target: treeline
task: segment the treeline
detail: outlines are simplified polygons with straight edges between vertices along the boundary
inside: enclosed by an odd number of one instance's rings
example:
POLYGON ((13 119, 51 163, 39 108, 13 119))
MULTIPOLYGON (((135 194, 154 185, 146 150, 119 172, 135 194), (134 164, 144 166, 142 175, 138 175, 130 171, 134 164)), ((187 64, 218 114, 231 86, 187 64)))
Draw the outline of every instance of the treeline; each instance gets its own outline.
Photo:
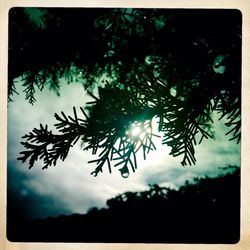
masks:
POLYGON ((131 242, 148 243, 234 243, 238 242, 240 235, 240 169, 236 167, 232 167, 224 173, 214 178, 209 177, 199 178, 195 178, 181 187, 177 190, 156 185, 151 185, 148 191, 140 192, 127 192, 117 196, 107 201, 107 208, 100 209, 96 208, 90 209, 88 213, 82 215, 76 214, 69 216, 62 215, 55 218, 38 219, 26 224, 21 230, 17 230, 14 224, 8 226, 8 239, 12 241, 51 242, 122 242, 127 243, 131 242))

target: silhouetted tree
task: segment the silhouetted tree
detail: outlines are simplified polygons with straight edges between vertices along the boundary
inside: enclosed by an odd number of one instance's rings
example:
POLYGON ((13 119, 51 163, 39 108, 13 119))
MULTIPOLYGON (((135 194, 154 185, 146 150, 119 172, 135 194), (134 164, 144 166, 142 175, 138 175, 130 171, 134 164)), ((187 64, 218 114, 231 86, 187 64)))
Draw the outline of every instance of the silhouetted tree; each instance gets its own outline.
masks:
POLYGON ((214 178, 209 177, 195 178, 191 180, 177 190, 156 185, 151 185, 148 190, 139 192, 126 192, 108 200, 107 203, 107 208, 91 208, 88 213, 82 215, 78 214, 74 214, 70 216, 60 216, 52 218, 40 219, 35 220, 30 223, 25 222, 23 228, 18 227, 14 221, 8 224, 8 239, 14 241, 76 242, 126 242, 149 243, 219 243, 230 244, 238 242, 240 238, 240 167, 231 166, 231 169, 227 168, 225 172, 214 178))
POLYGON ((27 150, 22 152, 19 159, 24 162, 29 159, 29 168, 33 167, 35 161, 41 158, 44 162, 44 169, 56 163, 58 159, 64 160, 67 156, 70 148, 80 139, 86 150, 92 150, 93 155, 98 154, 97 159, 91 160, 98 165, 92 173, 96 177, 106 165, 111 173, 113 164, 119 168, 123 177, 128 177, 131 170, 135 171, 137 167, 136 153, 141 150, 145 159, 150 150, 155 150, 154 139, 158 131, 164 132, 162 143, 171 147, 171 155, 176 156, 182 155, 182 166, 195 164, 195 145, 205 139, 213 137, 210 127, 213 121, 212 112, 220 113, 220 119, 225 118, 231 140, 240 141, 241 114, 241 13, 236 10, 183 10, 161 9, 99 9, 15 8, 10 11, 9 62, 9 98, 15 93, 15 78, 22 75, 24 91, 30 103, 34 103, 36 90, 47 86, 59 94, 60 84, 59 79, 65 77, 70 81, 77 79, 82 82, 93 100, 79 113, 73 107, 73 116, 55 114, 57 134, 52 133, 46 125, 42 125, 23 137, 25 141, 21 142, 27 150), (152 130, 152 119, 158 119, 157 131, 152 130), (98 96, 93 95, 92 87, 98 85, 98 96))

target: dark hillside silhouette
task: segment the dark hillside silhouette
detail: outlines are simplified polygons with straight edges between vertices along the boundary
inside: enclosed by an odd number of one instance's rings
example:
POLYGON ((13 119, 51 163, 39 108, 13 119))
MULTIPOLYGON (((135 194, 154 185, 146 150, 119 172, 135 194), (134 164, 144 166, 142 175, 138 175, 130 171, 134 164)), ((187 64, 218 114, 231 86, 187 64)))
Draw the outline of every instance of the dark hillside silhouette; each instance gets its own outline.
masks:
POLYGON ((195 178, 181 187, 177 190, 156 185, 151 185, 149 190, 141 192, 127 192, 117 196, 107 201, 107 208, 98 209, 94 207, 86 214, 74 214, 70 216, 66 216, 62 215, 55 218, 38 219, 28 223, 24 223, 22 227, 18 227, 18 221, 8 221, 8 239, 12 241, 58 242, 134 242, 157 243, 235 243, 239 240, 240 232, 240 168, 236 167, 232 167, 227 169, 226 173, 214 178, 207 177, 201 178, 195 178))
MULTIPOLYGON (((84 86, 75 99, 82 98, 82 104, 72 104, 72 108, 53 114, 47 107, 39 120, 29 112, 21 117, 22 113, 11 113, 14 118, 9 127, 17 124, 21 132, 9 130, 8 146, 19 150, 14 153, 8 151, 8 176, 7 227, 8 239, 12 241, 57 242, 112 242, 197 243, 234 243, 239 240, 240 230, 240 181, 239 168, 216 178, 207 177, 191 180, 177 190, 153 185, 145 192, 127 192, 108 200, 106 208, 92 208, 87 214, 62 215, 56 218, 50 218, 28 221, 30 210, 35 209, 44 201, 35 189, 33 196, 31 179, 35 171, 19 178, 17 167, 21 164, 28 169, 38 168, 47 169, 66 159, 74 146, 82 147, 83 160, 93 164, 92 175, 97 176, 104 172, 120 171, 122 177, 127 178, 136 171, 142 162, 138 155, 143 156, 144 160, 151 151, 157 150, 155 137, 161 137, 161 143, 167 147, 165 153, 179 158, 179 165, 186 166, 203 165, 196 157, 196 146, 210 139, 219 140, 224 136, 233 143, 239 144, 241 139, 241 91, 242 15, 240 11, 235 9, 180 9, 82 8, 43 8, 17 7, 9 10, 8 65, 8 95, 9 105, 16 108, 20 102, 16 97, 17 92, 23 92, 24 98, 36 112, 41 113, 43 103, 36 102, 37 95, 46 89, 53 91, 59 96, 61 90, 67 83, 72 84, 78 81, 84 86), (26 185, 24 191, 15 184, 15 177, 26 185), (28 122, 19 127, 19 121, 28 117, 32 122, 32 128, 28 122), (28 209, 30 202, 24 202, 35 198, 37 207, 28 209), (224 129, 215 129, 214 123, 218 119, 224 129), (54 128, 49 123, 54 114, 54 128), (91 159, 87 159, 86 151, 91 152, 91 159), (31 195, 24 196, 26 190, 31 190, 31 195), (23 148, 18 147, 20 141, 23 148)), ((51 210, 41 215, 67 213, 60 204, 50 203, 51 210)), ((159 160, 151 166, 155 174, 159 173, 157 167, 164 167, 159 160)), ((224 159, 228 155, 220 149, 215 153, 224 159)), ((59 202, 56 193, 54 197, 48 196, 55 202, 59 202)), ((67 94, 60 101, 67 103, 67 94)), ((213 140, 206 144, 212 149, 213 140)), ((68 203, 72 197, 64 197, 68 203)), ((166 172, 170 163, 166 161, 166 172)), ((76 163, 70 159, 69 165, 76 163)), ((81 195, 84 199, 85 189, 81 195)))

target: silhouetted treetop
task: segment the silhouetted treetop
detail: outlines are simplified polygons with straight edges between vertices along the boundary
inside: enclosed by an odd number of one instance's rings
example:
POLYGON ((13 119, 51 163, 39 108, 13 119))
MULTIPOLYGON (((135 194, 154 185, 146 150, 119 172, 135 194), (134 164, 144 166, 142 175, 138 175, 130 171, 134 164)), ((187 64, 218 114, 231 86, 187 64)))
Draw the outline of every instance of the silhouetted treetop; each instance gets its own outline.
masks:
POLYGON ((30 223, 25 223, 23 230, 18 230, 14 221, 8 226, 8 239, 16 241, 75 242, 114 242, 161 243, 221 243, 228 244, 237 243, 240 238, 240 167, 230 166, 231 170, 228 168, 218 176, 212 178, 207 176, 193 179, 187 182, 178 189, 167 188, 156 184, 151 185, 147 190, 138 192, 126 192, 108 200, 106 208, 99 208, 93 207, 85 214, 73 214, 69 216, 61 215, 53 218, 39 219, 35 220, 30 223))
POLYGON ((158 132, 164 132, 162 143, 171 147, 171 156, 182 156, 181 165, 191 165, 196 163, 194 145, 214 136, 210 129, 213 119, 212 112, 219 112, 220 119, 225 118, 230 140, 240 141, 241 115, 241 12, 234 10, 130 9, 46 8, 14 8, 10 10, 9 41, 9 99, 13 98, 16 84, 22 84, 27 98, 31 104, 35 102, 35 91, 48 87, 60 94, 60 78, 66 78, 69 82, 77 80, 81 82, 93 99, 79 114, 74 106, 73 117, 64 114, 56 115, 58 134, 53 134, 45 124, 25 135, 23 144, 27 149, 19 159, 25 161, 30 157, 30 168, 38 158, 44 160, 44 168, 56 163, 58 159, 64 160, 73 145, 80 139, 86 150, 91 149, 93 154, 98 154, 97 159, 91 160, 98 165, 92 173, 96 176, 106 165, 111 173, 112 164, 118 167, 125 178, 137 168, 136 153, 141 150, 145 159, 150 150, 155 150, 154 139, 158 132), (94 95, 92 89, 98 85, 98 94, 94 95), (153 129, 153 120, 157 121, 157 130, 153 129), (22 81, 17 83, 15 79, 22 75, 22 81))

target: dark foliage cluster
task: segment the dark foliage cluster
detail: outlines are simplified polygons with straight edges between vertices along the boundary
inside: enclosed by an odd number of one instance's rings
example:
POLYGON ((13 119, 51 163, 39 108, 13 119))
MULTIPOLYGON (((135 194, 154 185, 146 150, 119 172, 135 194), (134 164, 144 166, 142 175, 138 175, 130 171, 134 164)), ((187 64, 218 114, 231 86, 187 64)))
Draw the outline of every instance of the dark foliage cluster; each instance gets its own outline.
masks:
POLYGON ((65 159, 71 146, 80 138, 85 149, 89 149, 99 156, 92 161, 98 165, 92 173, 95 177, 106 165, 111 173, 112 163, 119 168, 124 177, 137 168, 136 154, 140 149, 146 159, 146 154, 155 149, 153 138, 157 132, 164 132, 162 143, 171 147, 171 156, 182 156, 181 165, 196 164, 195 145, 213 136, 211 128, 213 121, 213 112, 218 112, 228 127, 229 139, 239 143, 241 134, 241 14, 235 10, 183 10, 149 9, 41 9, 17 8, 10 11, 9 76, 9 97, 16 93, 14 79, 21 75, 23 79, 23 85, 26 98, 33 104, 35 91, 48 86, 59 94, 59 78, 66 77, 70 83, 76 78, 83 83, 94 100, 88 104, 82 118, 78 118, 75 107, 73 121, 62 112, 63 118, 55 115, 59 123, 55 126, 61 134, 52 134, 45 125, 24 136, 23 144, 27 149, 19 159, 25 162, 30 156, 30 168, 38 158, 44 159, 44 167, 55 164, 58 159, 65 159), (134 124, 139 124, 143 136, 134 137, 129 135, 130 129, 134 124), (158 131, 151 131, 152 119, 158 120, 158 131), (98 96, 94 96, 91 90, 97 84, 99 88, 98 96), (39 18, 34 20, 34 11, 39 18), (26 63, 20 63, 25 59, 26 63))
POLYGON ((96 208, 90 209, 88 213, 83 215, 75 214, 68 216, 51 217, 44 219, 38 219, 28 223, 17 225, 14 221, 11 223, 11 216, 8 222, 8 239, 12 241, 57 242, 114 242, 165 243, 217 243, 230 244, 238 242, 240 235, 240 168, 232 166, 228 171, 214 178, 209 177, 199 178, 195 178, 191 181, 187 182, 177 190, 169 188, 161 187, 155 184, 150 186, 149 190, 138 192, 127 192, 119 195, 107 201, 107 208, 100 209, 96 208))
MULTIPOLYGON (((86 130, 86 121, 82 120, 77 117, 76 109, 74 107, 74 119, 70 116, 68 117, 62 112, 61 116, 54 114, 59 123, 54 125, 62 134, 53 134, 51 130, 48 130, 48 126, 43 126, 41 123, 39 129, 33 129, 33 131, 22 137, 27 140, 21 143, 29 150, 19 153, 24 155, 18 159, 24 162, 29 158, 29 168, 32 168, 34 164, 38 159, 42 159, 44 163, 43 169, 48 168, 48 166, 55 165, 58 159, 65 160, 71 147, 76 144, 80 137, 86 130)), ((83 110, 81 111, 85 114, 83 110)))

